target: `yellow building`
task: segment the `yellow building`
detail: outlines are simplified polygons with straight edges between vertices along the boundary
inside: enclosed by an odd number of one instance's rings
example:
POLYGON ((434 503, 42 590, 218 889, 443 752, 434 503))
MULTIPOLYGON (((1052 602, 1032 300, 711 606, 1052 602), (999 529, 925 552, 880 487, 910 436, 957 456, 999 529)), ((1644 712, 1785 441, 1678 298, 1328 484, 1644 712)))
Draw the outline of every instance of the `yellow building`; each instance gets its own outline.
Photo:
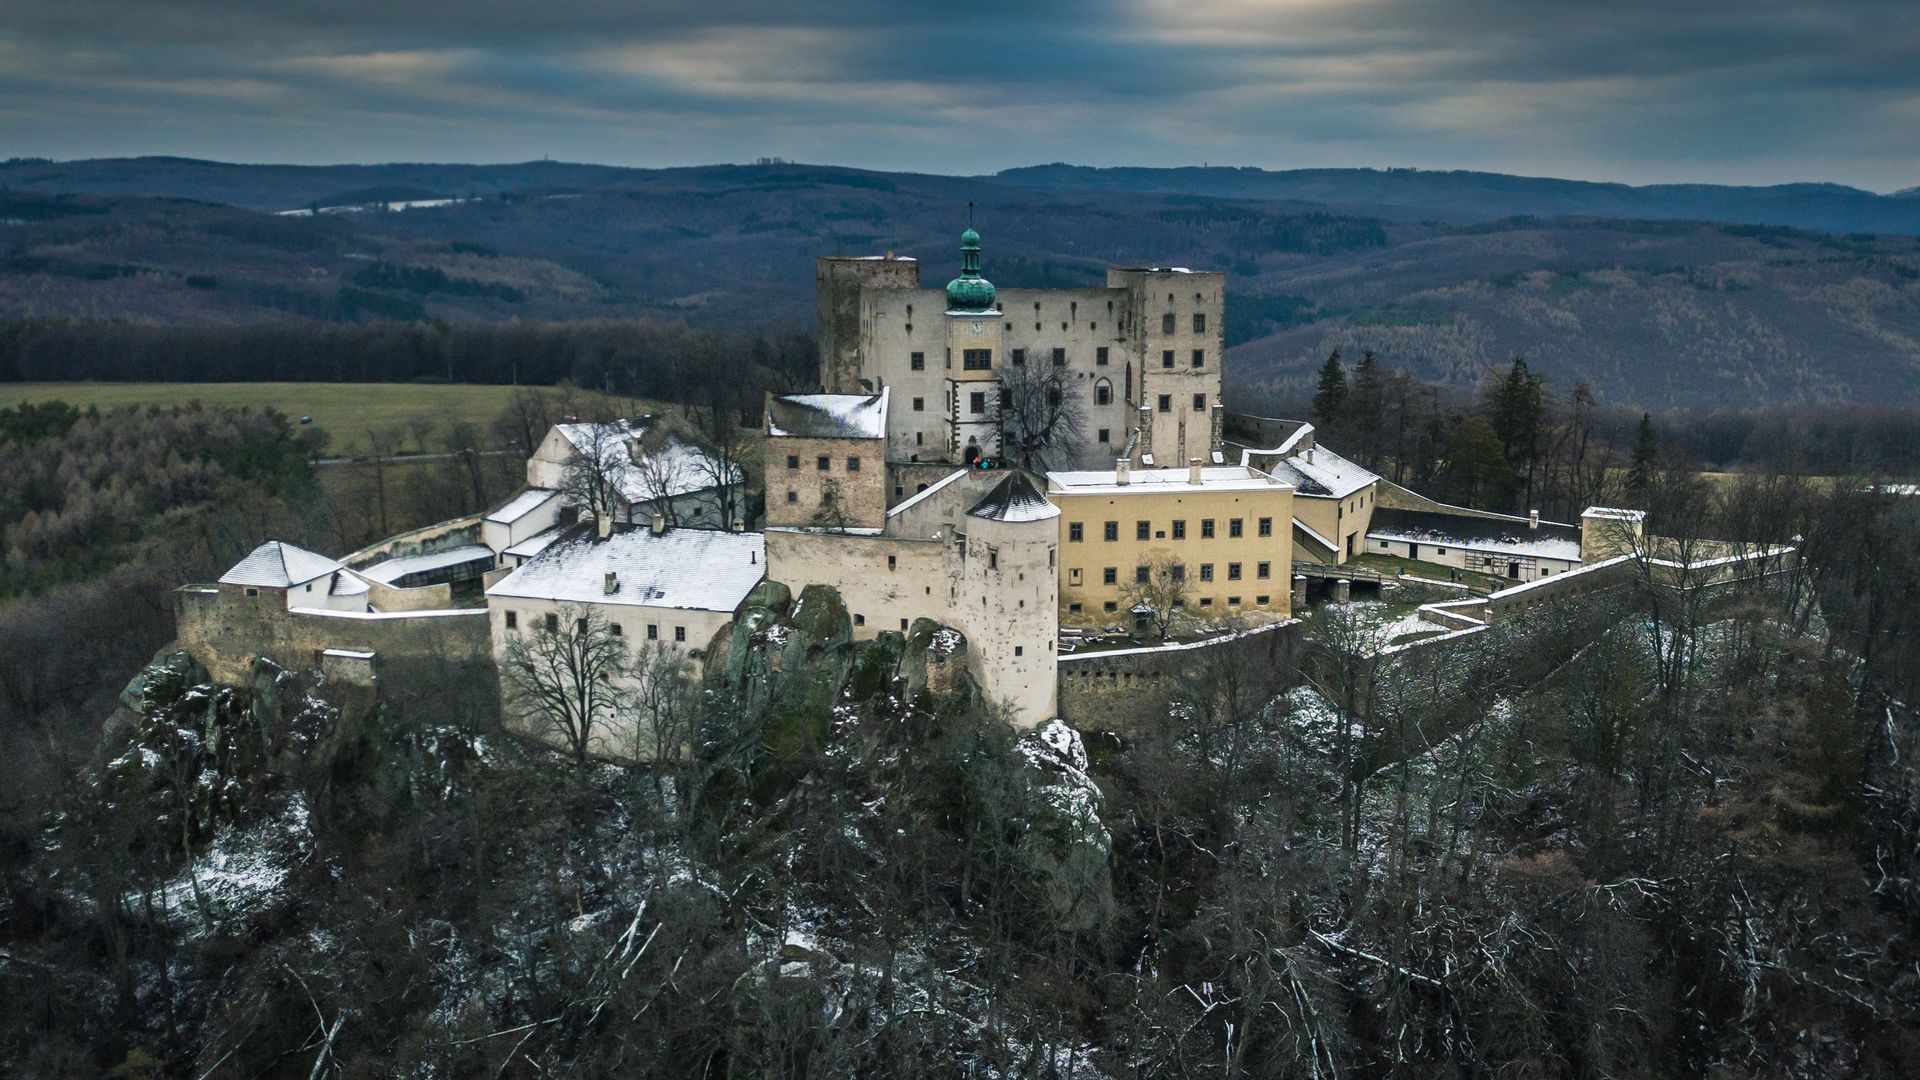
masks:
POLYGON ((1289 615, 1292 553, 1293 488, 1249 466, 1204 466, 1195 462, 1187 468, 1131 468, 1120 462, 1114 470, 1049 472, 1047 498, 1060 509, 1060 621, 1063 626, 1134 626, 1129 587, 1165 560, 1185 584, 1184 609, 1187 618, 1206 621, 1243 617, 1262 623, 1289 615))

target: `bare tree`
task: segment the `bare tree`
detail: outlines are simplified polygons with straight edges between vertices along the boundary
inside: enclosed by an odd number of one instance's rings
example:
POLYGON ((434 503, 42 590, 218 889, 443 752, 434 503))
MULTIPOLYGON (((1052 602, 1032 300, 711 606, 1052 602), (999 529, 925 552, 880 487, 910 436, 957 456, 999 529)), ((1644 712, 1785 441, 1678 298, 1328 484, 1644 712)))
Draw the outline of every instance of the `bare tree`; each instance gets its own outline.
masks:
POLYGON ((628 462, 626 476, 638 498, 635 503, 648 514, 662 516, 668 526, 680 526, 677 498, 697 486, 696 455, 686 454, 684 445, 668 431, 665 424, 656 424, 627 443, 628 462))
POLYGON ((579 425, 577 438, 562 473, 559 489, 567 503, 598 517, 604 514, 611 520, 627 507, 623 484, 630 470, 629 427, 619 423, 592 423, 579 425))
POLYGON ((747 508, 747 473, 757 463, 761 445, 757 429, 743 422, 743 412, 735 401, 716 401, 690 409, 695 444, 701 452, 691 467, 697 477, 713 494, 713 511, 719 528, 730 528, 735 520, 744 518, 747 508))
POLYGON ((509 631, 500 671, 506 708, 526 732, 558 745, 582 764, 594 750, 603 748, 610 725, 626 707, 634 664, 624 639, 596 608, 567 605, 545 616, 541 624, 509 631))
POLYGON ((1034 470, 1068 464, 1074 459, 1083 440, 1084 410, 1065 366, 1037 356, 1018 364, 1009 364, 1000 371, 998 401, 990 410, 991 419, 1000 429, 1002 450, 1023 468, 1034 470))
POLYGON ((1185 565, 1167 553, 1155 553, 1147 564, 1137 568, 1135 579, 1123 586, 1122 597, 1136 616, 1143 617, 1154 630, 1158 639, 1164 641, 1176 621, 1183 616, 1188 589, 1185 565))

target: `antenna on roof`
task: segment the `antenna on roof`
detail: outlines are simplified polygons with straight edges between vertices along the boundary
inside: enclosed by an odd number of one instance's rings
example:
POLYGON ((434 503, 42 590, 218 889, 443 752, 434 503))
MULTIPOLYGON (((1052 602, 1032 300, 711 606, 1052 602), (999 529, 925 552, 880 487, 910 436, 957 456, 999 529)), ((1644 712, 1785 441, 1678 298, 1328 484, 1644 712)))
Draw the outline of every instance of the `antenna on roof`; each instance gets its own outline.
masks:
POLYGON ((973 219, 974 209, 974 203, 970 200, 968 203, 968 227, 972 228, 974 223, 973 219))

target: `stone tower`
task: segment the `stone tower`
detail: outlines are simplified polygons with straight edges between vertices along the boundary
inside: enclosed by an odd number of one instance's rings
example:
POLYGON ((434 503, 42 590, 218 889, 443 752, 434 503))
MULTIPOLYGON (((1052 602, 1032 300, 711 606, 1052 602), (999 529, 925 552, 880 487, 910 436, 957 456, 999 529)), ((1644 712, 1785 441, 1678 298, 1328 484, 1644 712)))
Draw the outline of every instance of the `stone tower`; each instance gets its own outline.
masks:
POLYGON ((946 325, 947 407, 950 461, 971 463, 981 456, 997 456, 1001 448, 997 417, 999 392, 998 368, 1003 359, 1004 324, 1001 312, 995 309, 996 289, 980 273, 980 236, 970 225, 961 237, 962 272, 946 286, 946 325))

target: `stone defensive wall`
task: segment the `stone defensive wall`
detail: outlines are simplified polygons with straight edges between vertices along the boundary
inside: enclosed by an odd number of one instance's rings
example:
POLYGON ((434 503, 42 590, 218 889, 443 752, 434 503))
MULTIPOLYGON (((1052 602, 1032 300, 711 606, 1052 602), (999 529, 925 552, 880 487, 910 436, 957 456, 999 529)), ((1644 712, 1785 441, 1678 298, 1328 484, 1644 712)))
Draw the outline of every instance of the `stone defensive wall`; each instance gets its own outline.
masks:
MULTIPOLYGON (((1645 582, 1664 592, 1706 590, 1713 594, 1732 591, 1742 586, 1763 586, 1770 580, 1793 572, 1799 563, 1796 549, 1785 547, 1746 548, 1717 542, 1700 544, 1685 560, 1639 555, 1621 555, 1560 575, 1506 588, 1488 596, 1428 605, 1419 610, 1423 620, 1451 630, 1464 630, 1505 621, 1569 600, 1645 582)), ((1435 638, 1413 642, 1414 647, 1444 639, 1435 638)))
POLYGON ((425 665, 442 669, 459 663, 492 663, 488 615, 486 608, 396 612, 350 612, 305 608, 287 609, 284 590, 261 589, 255 597, 236 587, 199 584, 184 586, 174 591, 177 645, 198 659, 219 682, 244 683, 255 657, 264 655, 293 670, 326 669, 329 653, 373 653, 370 665, 385 675, 425 665))
POLYGON ((358 570, 390 559, 437 553, 461 547, 482 544, 482 516, 477 514, 429 525, 393 535, 341 558, 339 562, 358 570))
POLYGON ((1080 731, 1139 731, 1164 715, 1183 688, 1205 678, 1210 665, 1237 661, 1279 671, 1290 670, 1301 646, 1303 625, 1299 619, 1289 619, 1198 642, 1060 655, 1058 709, 1059 717, 1080 731))

